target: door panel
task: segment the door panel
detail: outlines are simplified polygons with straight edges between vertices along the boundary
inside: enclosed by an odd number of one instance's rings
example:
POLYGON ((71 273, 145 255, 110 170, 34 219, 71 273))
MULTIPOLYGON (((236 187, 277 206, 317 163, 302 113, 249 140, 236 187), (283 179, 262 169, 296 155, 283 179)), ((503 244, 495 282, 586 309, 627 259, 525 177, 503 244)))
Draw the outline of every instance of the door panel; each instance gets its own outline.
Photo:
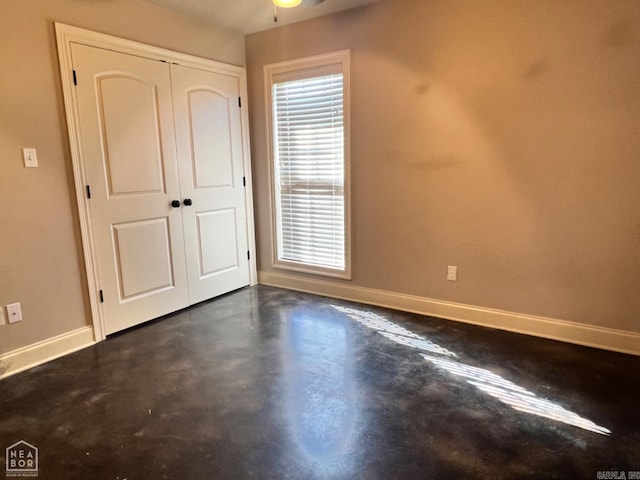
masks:
POLYGON ((164 289, 175 287, 175 280, 171 258, 171 252, 169 226, 166 218, 132 222, 112 226, 114 250, 114 258, 119 286, 119 302, 133 301, 143 295, 155 294, 164 289))
POLYGON ((188 305, 188 296, 181 209, 171 207, 171 201, 180 197, 171 96, 170 70, 166 63, 87 46, 74 44, 72 48, 73 63, 78 79, 76 90, 81 135, 80 142, 85 176, 92 190, 89 204, 100 287, 104 293, 103 313, 105 332, 109 334, 179 309, 188 305))
POLYGON ((247 256, 247 241, 245 199, 243 180, 243 160, 242 127, 238 100, 240 89, 237 77, 175 65, 171 65, 171 69, 178 158, 192 160, 180 162, 181 191, 184 198, 192 198, 193 206, 183 208, 183 217, 190 302, 195 303, 249 284, 249 268, 247 256))
POLYGON ((122 74, 108 74, 96 76, 96 93, 99 119, 101 126, 101 144, 110 195, 153 192, 164 192, 162 149, 158 107, 159 103, 155 86, 136 77, 122 74))
POLYGON ((219 187, 229 187, 233 186, 232 139, 229 122, 230 118, 229 105, 229 99, 215 91, 201 88, 185 91, 189 108, 188 112, 190 123, 187 127, 190 141, 192 145, 191 157, 195 188, 219 187))
POLYGON ((228 270, 239 268, 239 258, 236 217, 235 209, 220 210, 200 213, 196 214, 200 266, 200 278, 203 279, 208 276, 222 273, 228 270), (217 248, 205 248, 209 245, 215 245, 217 248))

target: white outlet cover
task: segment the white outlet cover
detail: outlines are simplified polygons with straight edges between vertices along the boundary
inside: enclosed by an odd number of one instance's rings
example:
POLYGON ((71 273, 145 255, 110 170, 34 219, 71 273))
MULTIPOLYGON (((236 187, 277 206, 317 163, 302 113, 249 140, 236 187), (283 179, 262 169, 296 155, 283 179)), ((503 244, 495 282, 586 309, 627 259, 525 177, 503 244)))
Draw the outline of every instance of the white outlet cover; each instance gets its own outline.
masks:
POLYGON ((457 266, 448 266, 447 273, 447 280, 452 281, 457 281, 457 266))
POLYGON ((7 315, 9 323, 14 323, 18 322, 22 320, 22 316, 20 303, 16 303, 7 305, 7 315))

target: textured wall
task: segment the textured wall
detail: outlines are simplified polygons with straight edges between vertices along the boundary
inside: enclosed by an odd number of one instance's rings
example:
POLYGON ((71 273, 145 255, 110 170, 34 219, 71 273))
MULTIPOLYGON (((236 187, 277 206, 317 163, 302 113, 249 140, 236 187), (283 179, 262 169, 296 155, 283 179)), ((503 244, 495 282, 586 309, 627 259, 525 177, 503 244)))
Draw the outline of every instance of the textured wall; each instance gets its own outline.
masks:
POLYGON ((524 0, 509 2, 498 0, 389 0, 364 8, 248 36, 247 61, 250 88, 253 168, 260 271, 272 271, 266 140, 262 68, 264 64, 347 48, 352 50, 353 285, 633 331, 640 330, 640 2, 612 0, 524 0), (445 281, 446 265, 459 265, 459 280, 455 283, 445 281))
POLYGON ((243 35, 218 30, 165 9, 135 0, 3 0, 0 4, 0 143, 0 295, 0 305, 16 302, 22 303, 24 322, 0 327, 0 354, 82 327, 90 323, 82 250, 59 74, 53 22, 57 21, 167 48, 239 65, 245 64, 243 35), (22 166, 21 148, 25 146, 37 148, 39 169, 27 169, 22 166))

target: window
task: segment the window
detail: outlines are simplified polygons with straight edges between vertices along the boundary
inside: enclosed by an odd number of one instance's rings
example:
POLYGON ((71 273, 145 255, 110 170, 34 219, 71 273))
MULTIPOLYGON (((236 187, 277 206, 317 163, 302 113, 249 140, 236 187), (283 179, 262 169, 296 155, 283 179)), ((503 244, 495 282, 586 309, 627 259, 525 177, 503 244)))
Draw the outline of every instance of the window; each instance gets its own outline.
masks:
POLYGON ((330 54, 265 66, 266 95, 270 137, 274 233, 274 265, 278 267, 345 278, 350 278, 349 200, 349 51, 330 54))

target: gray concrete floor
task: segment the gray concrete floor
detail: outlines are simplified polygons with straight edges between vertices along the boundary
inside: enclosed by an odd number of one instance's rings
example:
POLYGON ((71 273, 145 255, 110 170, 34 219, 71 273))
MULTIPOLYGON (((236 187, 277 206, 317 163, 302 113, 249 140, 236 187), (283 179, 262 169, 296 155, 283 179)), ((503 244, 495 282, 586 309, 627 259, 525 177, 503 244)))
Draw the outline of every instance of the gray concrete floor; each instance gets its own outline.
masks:
POLYGON ((118 334, 95 346, 0 381, 0 479, 5 472, 4 448, 22 439, 39 448, 39 479, 143 480, 174 479, 588 479, 619 472, 640 472, 640 358, 268 287, 247 288, 118 334))

